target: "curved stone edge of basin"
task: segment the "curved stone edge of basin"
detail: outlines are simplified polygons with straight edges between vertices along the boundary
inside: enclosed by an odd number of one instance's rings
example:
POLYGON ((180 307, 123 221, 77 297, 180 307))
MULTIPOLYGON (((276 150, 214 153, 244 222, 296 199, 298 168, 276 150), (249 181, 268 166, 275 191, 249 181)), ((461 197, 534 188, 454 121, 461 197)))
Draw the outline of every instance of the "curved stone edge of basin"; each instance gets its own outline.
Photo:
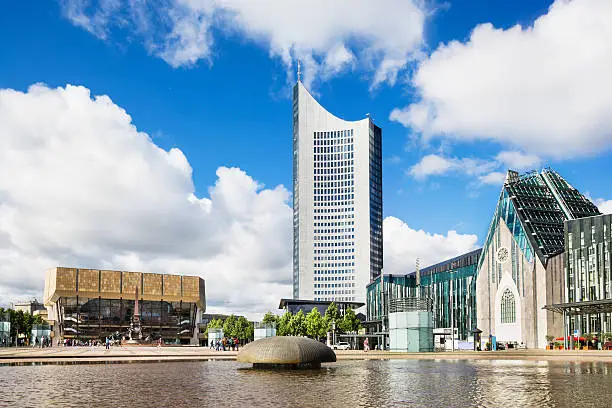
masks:
POLYGON ((237 356, 237 362, 252 363, 256 367, 271 367, 276 366, 289 365, 297 368, 302 367, 313 367, 320 366, 321 363, 336 362, 336 356, 333 350, 324 344, 312 339, 303 337, 283 336, 276 336, 255 341, 244 346, 239 352, 237 356))

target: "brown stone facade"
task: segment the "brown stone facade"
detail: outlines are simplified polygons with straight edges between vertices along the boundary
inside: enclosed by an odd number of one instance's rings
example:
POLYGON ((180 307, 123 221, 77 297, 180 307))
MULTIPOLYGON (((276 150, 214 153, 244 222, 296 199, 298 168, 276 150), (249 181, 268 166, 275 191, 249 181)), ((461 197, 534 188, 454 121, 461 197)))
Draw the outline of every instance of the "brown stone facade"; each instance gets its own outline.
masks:
POLYGON ((58 267, 47 271, 45 282, 45 304, 51 304, 61 297, 80 296, 91 298, 116 299, 133 299, 135 295, 135 288, 139 289, 139 298, 143 300, 156 300, 194 302, 200 309, 205 310, 205 284, 202 278, 195 276, 169 275, 152 273, 58 267))

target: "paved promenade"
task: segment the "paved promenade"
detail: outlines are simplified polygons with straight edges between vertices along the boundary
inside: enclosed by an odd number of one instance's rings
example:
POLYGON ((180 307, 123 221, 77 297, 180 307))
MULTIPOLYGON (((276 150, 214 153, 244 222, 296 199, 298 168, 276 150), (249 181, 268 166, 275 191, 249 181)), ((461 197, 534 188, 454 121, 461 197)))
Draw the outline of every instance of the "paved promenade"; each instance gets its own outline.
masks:
MULTIPOLYGON (((102 347, 55 347, 42 349, 36 348, 0 348, 0 364, 29 364, 33 363, 48 364, 95 363, 164 361, 196 361, 219 360, 235 360, 237 352, 229 351, 217 351, 204 347, 112 347, 109 351, 102 347)), ((382 351, 336 351, 338 360, 377 359, 429 359, 452 360, 527 360, 550 361, 603 362, 612 363, 612 351, 583 351, 509 350, 493 352, 471 352, 467 351, 424 353, 401 353, 382 351)))

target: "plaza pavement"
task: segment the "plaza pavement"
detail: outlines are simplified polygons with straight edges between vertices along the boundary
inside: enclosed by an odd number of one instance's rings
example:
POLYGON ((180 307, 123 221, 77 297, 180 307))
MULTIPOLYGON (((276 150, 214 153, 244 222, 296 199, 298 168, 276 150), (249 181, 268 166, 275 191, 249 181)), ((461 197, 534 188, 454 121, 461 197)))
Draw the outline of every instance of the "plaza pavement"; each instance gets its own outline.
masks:
MULTIPOLYGON (((170 346, 158 347, 124 347, 116 346, 107 351, 104 347, 75 347, 31 348, 0 348, 0 365, 39 364, 59 364, 141 362, 179 361, 235 360, 237 351, 217 351, 204 347, 174 347, 170 346)), ((488 352, 459 351, 453 352, 409 353, 381 351, 357 351, 336 351, 337 360, 384 359, 457 360, 520 360, 586 362, 603 362, 612 363, 612 351, 515 350, 488 352)))

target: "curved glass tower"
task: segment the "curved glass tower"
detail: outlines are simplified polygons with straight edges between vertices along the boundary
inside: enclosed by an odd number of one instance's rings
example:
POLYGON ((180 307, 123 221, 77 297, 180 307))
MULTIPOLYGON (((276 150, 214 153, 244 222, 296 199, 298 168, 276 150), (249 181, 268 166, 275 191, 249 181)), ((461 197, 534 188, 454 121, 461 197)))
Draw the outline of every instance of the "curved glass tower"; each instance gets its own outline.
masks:
POLYGON ((369 117, 358 121, 345 121, 326 111, 298 80, 293 90, 293 204, 294 208, 293 263, 293 297, 303 299, 365 302, 367 284, 380 274, 383 265, 382 230, 382 132, 369 117))

